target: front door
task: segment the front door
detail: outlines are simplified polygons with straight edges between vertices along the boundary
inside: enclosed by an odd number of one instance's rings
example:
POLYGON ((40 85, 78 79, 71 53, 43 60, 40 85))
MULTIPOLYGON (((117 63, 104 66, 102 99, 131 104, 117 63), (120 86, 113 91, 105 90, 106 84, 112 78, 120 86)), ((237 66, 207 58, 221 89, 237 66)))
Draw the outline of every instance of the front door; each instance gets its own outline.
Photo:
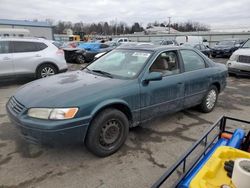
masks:
POLYGON ((147 120, 159 115, 166 113, 174 112, 180 110, 182 107, 184 92, 184 81, 181 74, 181 70, 177 51, 167 51, 159 54, 158 56, 144 76, 145 77, 151 72, 160 72, 163 76, 162 80, 146 82, 142 81, 140 86, 141 94, 141 121, 147 120))
POLYGON ((14 74, 13 67, 13 60, 12 53, 10 53, 10 51, 9 42, 7 41, 0 41, 0 75, 1 77, 10 76, 14 74))

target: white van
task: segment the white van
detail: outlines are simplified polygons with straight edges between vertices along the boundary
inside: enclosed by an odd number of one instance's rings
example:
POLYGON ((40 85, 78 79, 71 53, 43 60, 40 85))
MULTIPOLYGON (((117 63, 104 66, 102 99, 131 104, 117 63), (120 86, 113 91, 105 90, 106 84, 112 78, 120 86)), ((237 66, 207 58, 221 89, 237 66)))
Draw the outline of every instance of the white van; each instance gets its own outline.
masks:
POLYGON ((30 35, 30 31, 28 29, 24 29, 10 28, 0 28, 0 37, 29 37, 30 35))
POLYGON ((176 40, 176 41, 179 45, 186 44, 194 45, 195 44, 204 44, 205 46, 209 46, 209 45, 206 39, 202 39, 204 38, 200 36, 177 36, 175 40, 176 40))
POLYGON ((118 43, 124 43, 129 42, 129 39, 127 38, 116 38, 112 41, 114 41, 118 43))

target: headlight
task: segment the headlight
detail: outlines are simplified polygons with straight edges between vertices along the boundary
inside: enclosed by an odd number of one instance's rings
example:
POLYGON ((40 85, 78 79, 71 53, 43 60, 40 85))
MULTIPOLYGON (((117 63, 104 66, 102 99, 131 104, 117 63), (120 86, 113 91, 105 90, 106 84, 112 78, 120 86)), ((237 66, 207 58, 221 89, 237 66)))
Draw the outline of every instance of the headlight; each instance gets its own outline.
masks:
POLYGON ((78 108, 32 108, 28 110, 28 116, 31 117, 41 119, 49 119, 58 120, 69 119, 74 118, 78 110, 78 108))
POLYGON ((232 54, 230 58, 231 61, 238 61, 238 59, 239 55, 232 54))

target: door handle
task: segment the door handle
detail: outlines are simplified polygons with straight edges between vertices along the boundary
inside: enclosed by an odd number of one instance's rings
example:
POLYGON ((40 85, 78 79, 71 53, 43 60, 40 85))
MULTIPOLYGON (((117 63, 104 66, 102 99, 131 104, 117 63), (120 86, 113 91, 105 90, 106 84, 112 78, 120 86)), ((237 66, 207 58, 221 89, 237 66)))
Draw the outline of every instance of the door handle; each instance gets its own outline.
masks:
POLYGON ((5 57, 2 59, 6 61, 12 59, 9 57, 5 57))
POLYGON ((41 57, 41 55, 40 54, 36 54, 35 57, 41 57))

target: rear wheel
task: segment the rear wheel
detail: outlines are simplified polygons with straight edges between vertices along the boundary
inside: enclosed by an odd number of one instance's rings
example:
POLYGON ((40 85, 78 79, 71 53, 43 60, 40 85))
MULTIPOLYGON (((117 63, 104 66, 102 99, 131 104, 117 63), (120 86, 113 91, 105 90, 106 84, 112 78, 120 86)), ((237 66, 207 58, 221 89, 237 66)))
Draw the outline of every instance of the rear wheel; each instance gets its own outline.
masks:
POLYGON ((89 128, 88 133, 86 139, 86 145, 89 150, 93 153, 98 156, 103 157, 110 155, 114 153, 123 145, 126 140, 129 130, 129 123, 127 118, 125 114, 118 110, 114 109, 106 109, 102 111, 93 119, 93 120, 89 128))
POLYGON ((50 64, 44 64, 40 66, 37 70, 37 78, 42 78, 50 76, 57 74, 57 72, 58 72, 56 67, 54 65, 50 64))
POLYGON ((82 64, 85 63, 85 57, 81 54, 79 54, 78 56, 77 54, 76 61, 78 64, 82 64))
POLYGON ((206 113, 211 112, 214 108, 217 102, 218 96, 218 90, 216 86, 212 85, 209 89, 205 96, 204 97, 201 104, 200 103, 200 107, 201 111, 206 113))

